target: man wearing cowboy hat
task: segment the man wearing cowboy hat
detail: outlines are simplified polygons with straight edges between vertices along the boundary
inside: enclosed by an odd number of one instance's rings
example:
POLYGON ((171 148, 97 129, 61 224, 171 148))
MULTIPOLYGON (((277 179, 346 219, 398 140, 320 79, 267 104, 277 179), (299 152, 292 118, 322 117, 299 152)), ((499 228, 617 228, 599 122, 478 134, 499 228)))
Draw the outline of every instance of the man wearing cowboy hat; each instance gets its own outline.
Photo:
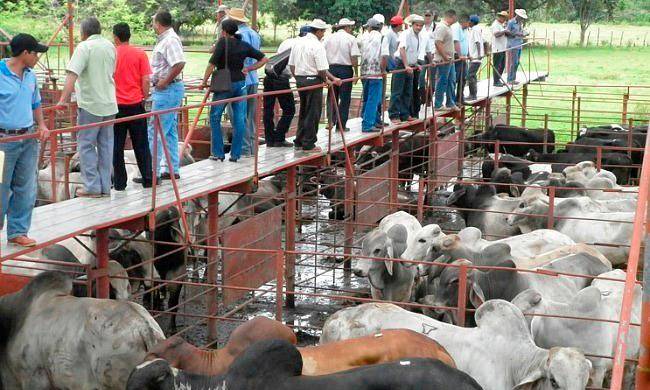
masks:
POLYGON ((507 39, 505 25, 508 15, 508 11, 502 11, 496 14, 496 18, 491 26, 492 38, 491 45, 493 69, 493 85, 499 87, 503 86, 501 79, 501 77, 505 68, 505 62, 507 46, 507 39))
MULTIPOLYGON (((218 40, 221 36, 222 30, 221 23, 228 18, 227 12, 230 10, 230 7, 224 4, 218 6, 216 15, 216 19, 215 21, 217 26, 216 29, 216 40, 218 40)), ((211 50, 211 53, 215 46, 214 44, 211 50)))
MULTIPOLYGON (((340 79, 329 72, 329 65, 325 48, 321 42, 325 32, 330 26, 320 19, 315 19, 307 25, 312 31, 296 42, 291 51, 288 64, 296 80, 297 88, 303 88, 318 85, 322 86, 325 81, 340 85, 340 79)), ((316 144, 318 127, 322 109, 322 87, 299 91, 300 105, 298 128, 294 143, 294 147, 311 153, 323 151, 316 144)))
MULTIPOLYGON (((238 35, 240 35, 242 41, 247 43, 257 50, 261 50, 261 39, 258 33, 248 25, 248 19, 245 15, 244 10, 240 8, 232 8, 227 12, 228 18, 238 23, 238 35)), ((255 113, 257 105, 257 99, 252 98, 247 101, 246 130, 242 150, 242 157, 252 157, 257 146, 256 135, 257 133, 256 128, 255 113)), ((257 94, 259 81, 258 75, 256 70, 247 73, 245 81, 245 85, 247 90, 247 95, 253 95, 257 94)), ((244 62, 244 67, 250 69, 257 61, 252 58, 247 58, 244 62)))
MULTIPOLYGON (((356 38, 352 34, 352 30, 356 22, 347 18, 343 18, 334 26, 335 32, 323 40, 323 44, 325 48, 329 65, 329 70, 331 74, 341 79, 348 79, 358 75, 358 59, 360 56, 360 52, 356 38)), ((333 87, 334 99, 338 105, 338 116, 331 104, 331 98, 327 98, 328 116, 332 124, 336 126, 340 117, 342 127, 348 132, 347 123, 348 119, 352 88, 353 82, 345 82, 339 87, 333 87)))
POLYGON ((519 64, 523 42, 523 38, 529 34, 523 30, 523 21, 528 19, 525 9, 515 9, 515 17, 510 20, 507 25, 508 48, 510 59, 507 82, 511 84, 519 84, 516 80, 516 75, 519 64))
POLYGON ((457 13, 453 10, 447 10, 444 15, 442 22, 438 24, 434 33, 436 50, 434 56, 434 61, 436 64, 436 83, 435 92, 434 109, 438 110, 442 109, 443 101, 446 95, 446 108, 452 110, 457 111, 455 90, 456 80, 455 67, 453 62, 455 51, 453 34, 451 28, 457 19, 457 13))

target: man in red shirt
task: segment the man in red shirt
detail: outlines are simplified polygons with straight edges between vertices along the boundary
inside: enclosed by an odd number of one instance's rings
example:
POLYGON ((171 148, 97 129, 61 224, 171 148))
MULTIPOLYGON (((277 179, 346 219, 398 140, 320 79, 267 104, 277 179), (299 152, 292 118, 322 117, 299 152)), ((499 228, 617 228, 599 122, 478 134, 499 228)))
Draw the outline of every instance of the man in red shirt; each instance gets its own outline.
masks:
MULTIPOLYGON (((149 95, 151 70, 148 58, 144 51, 128 44, 131 36, 129 24, 124 23, 118 23, 113 28, 114 41, 116 46, 117 56, 116 66, 114 77, 116 88, 116 94, 119 112, 115 118, 121 118, 145 113, 144 101, 149 95)), ((124 191, 128 180, 124 158, 124 149, 127 131, 128 129, 141 178, 143 187, 147 188, 152 186, 152 159, 149 148, 146 119, 138 119, 114 125, 113 184, 116 191, 124 191)))

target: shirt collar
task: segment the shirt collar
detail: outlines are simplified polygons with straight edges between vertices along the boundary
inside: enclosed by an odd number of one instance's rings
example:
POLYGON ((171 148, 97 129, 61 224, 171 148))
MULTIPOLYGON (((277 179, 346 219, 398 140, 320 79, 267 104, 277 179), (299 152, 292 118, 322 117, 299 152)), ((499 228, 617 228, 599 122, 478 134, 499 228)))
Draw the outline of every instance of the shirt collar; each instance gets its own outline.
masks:
POLYGON ((309 33, 304 37, 307 37, 309 39, 316 40, 314 41, 320 42, 320 41, 317 36, 310 32, 311 33, 309 33))
POLYGON ((101 38, 101 35, 99 34, 94 34, 92 35, 88 37, 87 37, 86 41, 96 40, 101 38))
MULTIPOLYGON (((18 77, 18 75, 13 72, 8 66, 7 63, 7 59, 3 59, 5 60, 0 60, 0 73, 1 73, 6 76, 11 76, 18 77)), ((23 80, 25 77, 26 73, 27 73, 31 72, 31 68, 26 67, 23 71, 23 80)))
POLYGON ((160 41, 169 35, 171 35, 173 32, 173 28, 169 28, 164 32, 159 35, 158 35, 157 39, 158 43, 160 41))

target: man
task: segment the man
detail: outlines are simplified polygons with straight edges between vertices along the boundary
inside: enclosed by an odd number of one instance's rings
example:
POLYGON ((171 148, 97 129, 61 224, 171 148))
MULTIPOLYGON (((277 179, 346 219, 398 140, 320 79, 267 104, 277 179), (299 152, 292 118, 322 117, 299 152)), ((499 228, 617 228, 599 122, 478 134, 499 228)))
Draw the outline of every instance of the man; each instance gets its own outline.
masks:
POLYGON ((451 110, 457 110, 455 94, 455 67, 452 62, 455 52, 453 35, 450 27, 456 22, 456 12, 453 10, 446 11, 442 22, 438 24, 434 33, 436 50, 434 56, 434 62, 436 63, 437 73, 435 93, 434 109, 438 110, 442 109, 443 99, 446 94, 446 107, 451 110))
MULTIPOLYGON (((329 65, 324 47, 321 41, 326 31, 330 26, 320 19, 315 19, 307 25, 312 31, 297 41, 292 49, 288 63, 293 74, 298 88, 302 88, 322 84, 329 81, 340 85, 340 80, 329 72, 329 65)), ((294 143, 294 147, 310 153, 322 152, 322 149, 316 146, 318 127, 322 109, 322 87, 299 91, 300 105, 298 128, 294 143)))
POLYGON ((387 43, 389 52, 387 59, 387 70, 390 71, 394 70, 397 66, 396 59, 393 55, 398 49, 399 41, 399 36, 403 29, 403 24, 404 22, 402 16, 396 15, 398 16, 393 16, 390 20, 390 28, 385 35, 385 39, 387 43))
MULTIPOLYGON (((221 37, 222 33, 222 28, 221 24, 224 20, 228 18, 227 14, 230 9, 230 7, 224 4, 218 6, 217 11, 215 22, 216 22, 216 29, 215 33, 216 39, 217 40, 221 37)), ((213 50, 214 48, 214 44, 212 49, 213 50)))
MULTIPOLYGON (((424 72, 424 68, 420 73, 419 82, 420 100, 422 103, 426 102, 426 94, 427 78, 429 78, 429 85, 430 89, 429 93, 432 93, 435 79, 435 67, 428 66, 424 72)), ((424 14, 424 21, 423 33, 426 33, 429 41, 428 46, 433 49, 434 46, 434 37, 433 35, 435 30, 437 18, 437 12, 428 10, 424 14)), ((426 55, 425 60, 425 65, 429 65, 432 61, 430 57, 426 55)))
MULTIPOLYGON (((255 120, 255 113, 257 106, 257 98, 252 98, 246 101, 246 130, 242 150, 242 157, 251 157, 255 154, 255 150, 257 146, 257 124, 255 120)), ((228 13, 228 17, 238 23, 238 33, 241 37, 242 41, 247 43, 257 50, 261 50, 261 39, 258 33, 247 25, 248 19, 245 15, 244 10, 240 8, 233 8, 228 13)), ((253 95, 257 94, 259 81, 258 75, 256 70, 246 73, 245 84, 247 95, 253 95)), ((257 61, 252 58, 247 58, 244 62, 244 67, 251 68, 257 61)))
MULTIPOLYGON (((351 33, 356 22, 343 17, 335 26, 336 32, 324 39, 323 44, 326 51, 329 68, 330 73, 336 77, 342 79, 349 79, 358 75, 358 60, 360 53, 357 40, 351 33)), ((341 124, 345 131, 349 131, 347 124, 351 99, 351 95, 353 82, 345 82, 339 87, 334 87, 328 93, 328 97, 327 103, 328 109, 328 116, 333 126, 336 127, 340 116, 341 124), (338 117, 332 103, 329 93, 333 91, 334 95, 334 99, 338 107, 338 117)))
MULTIPOLYGON (((295 114, 295 105, 293 91, 288 93, 275 95, 268 95, 264 96, 264 113, 263 117, 266 143, 267 147, 289 147, 293 145, 285 140, 286 135, 295 114), (275 115, 275 106, 277 100, 282 110, 282 115, 276 126, 274 119, 275 115)), ((291 73, 287 65, 278 75, 274 72, 266 71, 264 81, 264 91, 267 92, 290 89, 290 83, 291 73)), ((300 28, 299 37, 287 39, 281 43, 277 50, 278 56, 282 56, 286 52, 292 49, 298 39, 311 32, 311 28, 304 26, 300 28)))
MULTIPOLYGON (((37 42, 35 38, 27 34, 16 34, 9 43, 13 57, 0 61, 0 124, 0 138, 16 136, 36 132, 42 141, 48 140, 49 132, 42 115, 41 99, 36 76, 31 69, 38 63, 39 54, 47 51, 48 47, 37 42), (36 120, 37 130, 33 129, 36 120)), ((31 138, 17 141, 0 143, 0 149, 4 154, 4 166, 0 186, 2 215, 0 219, 0 227, 4 226, 5 215, 7 219, 7 238, 9 243, 25 247, 35 246, 36 241, 27 236, 31 223, 32 212, 36 201, 38 161, 39 148, 37 139, 31 138)))
POLYGON ((508 15, 508 11, 500 11, 497 15, 495 20, 491 26, 492 38, 491 46, 492 46, 493 85, 497 87, 502 87, 503 83, 501 78, 504 70, 506 61, 507 39, 505 25, 508 15))
POLYGON ((480 68, 484 54, 484 43, 482 35, 482 30, 479 24, 480 23, 480 19, 478 15, 470 15, 469 44, 469 51, 470 63, 467 75, 467 81, 469 89, 469 95, 467 100, 477 100, 477 74, 480 68))
POLYGON ((454 40, 456 63, 455 61, 456 84, 457 89, 456 94, 459 103, 463 104, 464 87, 465 87, 467 67, 467 60, 469 55, 468 34, 468 30, 470 26, 469 15, 465 14, 462 14, 457 22, 451 27, 454 40))
MULTIPOLYGON (((151 64, 153 73, 152 77, 153 91, 151 95, 152 101, 152 112, 180 107, 184 96, 184 85, 182 81, 181 74, 186 62, 181 40, 172 28, 173 19, 169 11, 161 10, 156 13, 153 18, 153 28, 157 35, 157 39, 152 54, 151 64)), ((162 133, 165 139, 172 166, 168 167, 163 162, 163 149, 160 137, 156 156, 153 156, 153 163, 157 173, 164 180, 171 179, 171 169, 176 179, 180 179, 180 169, 178 145, 178 112, 159 115, 162 133)), ((148 133, 150 148, 153 154, 153 145, 155 130, 153 117, 149 122, 148 133)))
POLYGON ((397 124, 401 121, 411 121, 416 119, 412 114, 413 76, 414 68, 418 66, 418 60, 422 52, 422 47, 425 47, 427 39, 425 34, 421 34, 424 22, 423 18, 415 13, 410 16, 411 28, 401 34, 399 38, 398 50, 391 54, 395 57, 397 70, 402 69, 406 71, 393 73, 391 89, 391 98, 389 110, 389 116, 393 124, 397 124))
POLYGON ((516 80, 516 75, 519 64, 523 42, 523 38, 529 34, 523 30, 523 21, 528 18, 525 9, 515 9, 515 17, 509 21, 506 28, 507 32, 507 41, 510 60, 507 81, 511 85, 519 84, 516 80))
MULTIPOLYGON (((125 23, 118 23, 113 28, 113 35, 117 53, 116 68, 114 76, 118 109, 117 119, 146 113, 144 102, 150 92, 150 81, 151 69, 147 55, 144 51, 129 44, 131 34, 129 25, 125 23)), ((114 128, 113 179, 114 190, 123 191, 127 185, 127 175, 124 158, 124 149, 126 137, 128 131, 142 180, 143 187, 148 188, 152 186, 152 164, 148 141, 147 122, 144 118, 116 124, 114 128)))
MULTIPOLYGON (((78 109, 77 124, 82 125, 97 123, 114 119, 115 115, 118 111, 115 89, 114 74, 116 62, 116 50, 112 43, 101 36, 101 26, 97 18, 91 17, 82 21, 80 28, 81 32, 81 41, 74 51, 67 68, 67 75, 58 106, 63 108, 74 90, 76 95, 78 109)), ((110 195, 114 139, 113 124, 88 128, 77 133, 78 148, 81 172, 84 189, 76 191, 76 196, 95 198, 110 195)))
POLYGON ((362 120, 362 132, 369 132, 380 131, 382 126, 382 120, 378 113, 377 107, 381 104, 382 96, 382 73, 385 72, 386 64, 386 58, 388 55, 388 46, 383 41, 383 37, 381 33, 382 24, 371 17, 368 22, 369 33, 364 38, 360 44, 361 48, 361 76, 365 77, 362 81, 363 87, 363 94, 366 99, 363 107, 362 120))

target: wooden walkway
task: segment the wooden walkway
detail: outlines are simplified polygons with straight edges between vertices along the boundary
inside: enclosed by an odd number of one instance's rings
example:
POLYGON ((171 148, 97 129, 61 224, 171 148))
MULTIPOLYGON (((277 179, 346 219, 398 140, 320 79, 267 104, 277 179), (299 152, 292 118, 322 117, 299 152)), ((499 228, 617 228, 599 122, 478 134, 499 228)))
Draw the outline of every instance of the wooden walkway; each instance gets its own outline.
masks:
MULTIPOLYGON (((119 223, 144 217, 152 211, 151 189, 134 188, 123 192, 113 191, 111 197, 95 199, 77 198, 35 208, 29 236, 38 241, 37 249, 63 240, 72 236, 103 228, 114 226, 119 223)), ((254 176, 254 158, 245 158, 236 163, 206 160, 181 168, 181 179, 177 181, 181 199, 187 201, 216 191, 229 189, 237 185, 249 182, 254 176)), ((320 130, 317 145, 323 149, 322 153, 307 153, 289 148, 267 148, 263 145, 259 147, 258 173, 260 177, 271 175, 289 167, 317 161, 327 154, 329 134, 326 130, 320 130)), ((355 118, 347 122, 352 131, 344 133, 346 146, 352 146, 370 142, 380 137, 389 135, 395 131, 404 130, 422 124, 422 119, 385 128, 383 133, 361 133, 360 118, 355 118)), ((177 201, 170 181, 164 181, 157 189, 156 208, 169 207, 177 201)), ((0 260, 29 253, 36 248, 24 248, 8 244, 4 233, 1 240, 0 260)), ((490 87, 489 97, 487 80, 479 82, 479 99, 491 98, 507 92, 506 87, 498 88, 490 87)), ((331 152, 342 151, 344 145, 342 137, 338 132, 332 132, 331 152)), ((529 80, 535 80, 545 76, 537 73, 530 76, 529 80)), ((519 81, 525 82, 524 74, 519 81)), ((444 111, 436 114, 444 115, 444 111)))

